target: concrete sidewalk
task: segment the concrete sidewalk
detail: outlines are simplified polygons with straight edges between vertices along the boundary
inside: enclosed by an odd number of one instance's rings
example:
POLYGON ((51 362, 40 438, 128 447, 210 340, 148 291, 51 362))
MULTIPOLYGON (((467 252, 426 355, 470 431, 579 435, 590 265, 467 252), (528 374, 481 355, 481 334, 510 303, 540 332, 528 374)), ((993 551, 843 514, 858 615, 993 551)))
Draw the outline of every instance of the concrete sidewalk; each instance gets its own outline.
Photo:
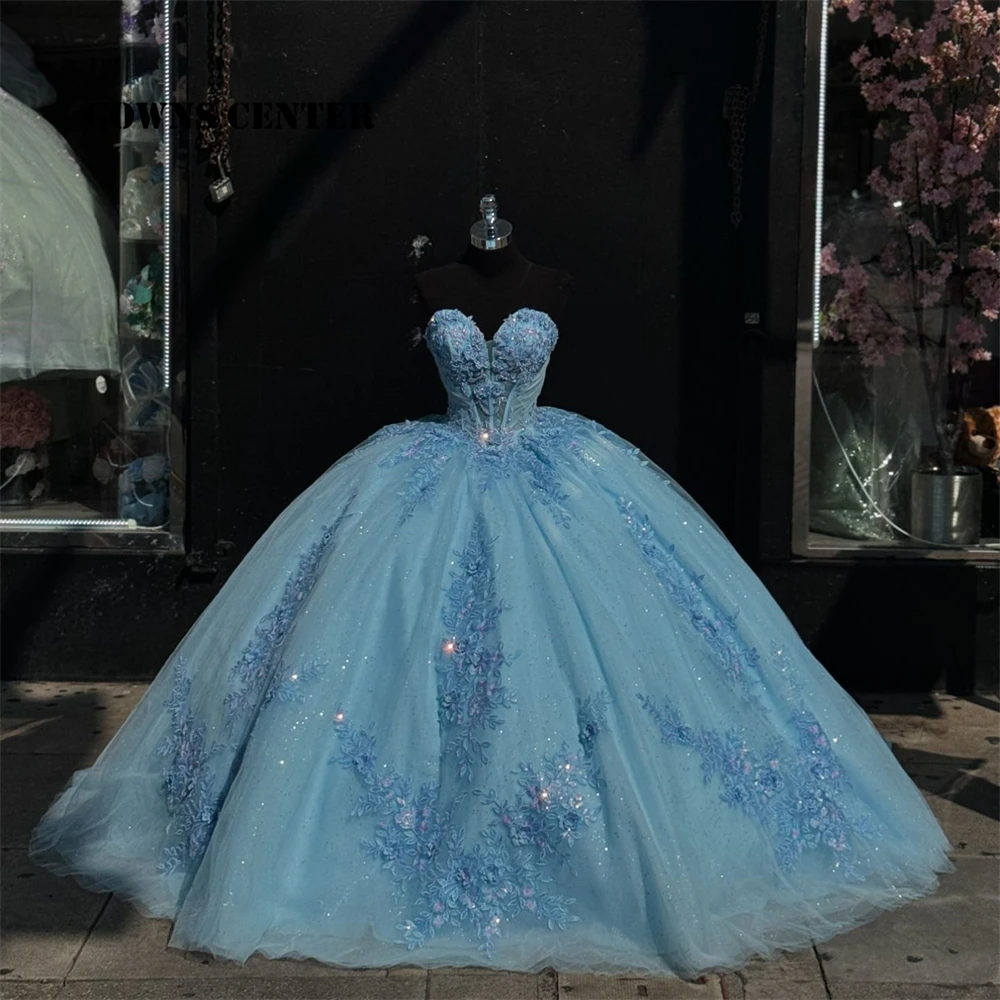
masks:
POLYGON ((170 923, 145 919, 109 895, 94 895, 32 866, 25 855, 29 831, 74 770, 90 765, 144 691, 142 684, 6 683, 0 687, 2 719, 2 884, 0 996, 10 1000, 188 998, 407 1000, 559 998, 563 1000, 681 1000, 958 1000, 1000 1000, 1000 825, 998 821, 1000 758, 1000 705, 996 698, 959 699, 947 696, 871 696, 862 703, 934 810, 955 847, 956 873, 943 876, 940 891, 816 948, 695 984, 667 980, 570 975, 551 970, 534 976, 475 969, 341 971, 312 962, 252 960, 242 967, 205 956, 165 949, 170 923))

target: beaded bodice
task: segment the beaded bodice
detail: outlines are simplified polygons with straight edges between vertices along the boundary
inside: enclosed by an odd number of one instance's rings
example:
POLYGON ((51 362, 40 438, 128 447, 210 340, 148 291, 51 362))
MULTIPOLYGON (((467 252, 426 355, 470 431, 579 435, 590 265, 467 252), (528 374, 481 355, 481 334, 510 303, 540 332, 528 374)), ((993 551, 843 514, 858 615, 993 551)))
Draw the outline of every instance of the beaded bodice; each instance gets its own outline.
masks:
POLYGON ((455 308, 436 311, 427 326, 425 337, 448 395, 448 418, 485 441, 525 426, 533 419, 549 358, 558 337, 556 324, 546 313, 526 307, 517 310, 504 320, 489 342, 473 319, 455 308))

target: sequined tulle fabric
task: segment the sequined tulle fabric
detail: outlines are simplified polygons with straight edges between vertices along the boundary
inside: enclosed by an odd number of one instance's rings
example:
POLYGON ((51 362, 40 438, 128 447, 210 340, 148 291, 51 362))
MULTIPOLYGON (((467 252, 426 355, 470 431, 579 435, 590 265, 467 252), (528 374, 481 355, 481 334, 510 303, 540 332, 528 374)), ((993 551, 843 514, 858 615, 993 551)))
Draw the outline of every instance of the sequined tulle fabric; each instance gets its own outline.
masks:
POLYGON ((449 309, 435 314, 425 336, 450 397, 447 415, 387 426, 342 458, 272 524, 180 645, 123 727, 92 767, 78 773, 38 826, 30 846, 34 859, 95 889, 116 891, 150 914, 174 918, 171 944, 242 961, 256 951, 357 967, 406 963, 695 975, 823 940, 937 888, 937 873, 953 870, 948 842, 922 797, 864 713, 810 654, 779 607, 711 521, 677 484, 622 438, 583 416, 535 404, 558 332, 548 315, 522 308, 488 342, 470 318, 449 309))

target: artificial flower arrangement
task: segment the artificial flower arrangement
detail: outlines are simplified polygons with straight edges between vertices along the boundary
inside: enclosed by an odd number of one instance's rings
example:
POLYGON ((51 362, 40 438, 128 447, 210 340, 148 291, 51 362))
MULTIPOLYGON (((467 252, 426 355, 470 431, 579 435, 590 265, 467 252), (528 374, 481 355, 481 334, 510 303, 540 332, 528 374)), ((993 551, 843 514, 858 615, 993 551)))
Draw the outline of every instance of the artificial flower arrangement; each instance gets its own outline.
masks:
POLYGON ((120 229, 122 237, 128 240, 136 240, 163 237, 163 198, 162 167, 155 164, 136 167, 127 173, 121 194, 120 229), (154 180, 154 176, 160 177, 159 181, 154 180))
POLYGON ((163 254, 154 250, 150 255, 149 262, 134 276, 128 280, 120 298, 120 309, 122 321, 131 333, 144 338, 162 338, 163 304, 163 254))
POLYGON ((159 10, 159 0, 123 0, 120 19, 123 41, 130 43, 152 42, 163 46, 164 40, 163 18, 159 10))
POLYGON ((119 475, 119 516, 125 519, 133 519, 141 526, 160 526, 166 523, 168 513, 170 469, 168 457, 164 454, 158 453, 153 455, 133 459, 119 475))
POLYGON ((1000 69, 1000 13, 975 0, 937 0, 926 21, 917 27, 898 15, 893 0, 831 0, 831 11, 845 9, 850 20, 870 17, 875 39, 855 50, 852 59, 868 109, 881 115, 874 137, 888 143, 887 163, 872 170, 868 180, 873 197, 882 204, 889 238, 872 260, 841 259, 834 243, 823 247, 821 264, 828 304, 819 318, 822 337, 854 346, 863 367, 877 367, 913 348, 918 356, 936 437, 929 463, 940 471, 954 470, 961 411, 968 403, 969 370, 976 362, 989 360, 986 326, 1000 316, 1000 216, 997 209, 998 84, 1000 69))
POLYGON ((169 425, 170 420, 170 394, 164 388, 162 361, 162 353, 156 341, 144 340, 136 343, 126 352, 121 361, 122 414, 124 430, 148 430, 169 425))
POLYGON ((41 498, 46 489, 45 471, 48 461, 45 445, 50 438, 52 427, 51 407, 44 397, 30 388, 18 384, 0 388, 0 495, 0 503, 7 505, 22 505, 41 498))

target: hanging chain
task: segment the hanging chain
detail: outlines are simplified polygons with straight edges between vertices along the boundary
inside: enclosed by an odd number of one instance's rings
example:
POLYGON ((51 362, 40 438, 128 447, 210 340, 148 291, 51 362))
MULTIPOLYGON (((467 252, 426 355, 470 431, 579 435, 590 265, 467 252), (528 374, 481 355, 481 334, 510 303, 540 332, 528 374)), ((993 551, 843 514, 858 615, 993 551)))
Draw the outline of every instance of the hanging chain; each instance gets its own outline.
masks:
POLYGON ((233 49, 231 43, 231 0, 217 0, 209 6, 209 50, 212 55, 206 99, 211 116, 199 122, 200 145, 209 153, 209 160, 220 176, 210 184, 210 194, 214 201, 221 202, 230 197, 234 191, 230 176, 230 127, 228 116, 231 100, 231 60, 233 49))
POLYGON ((749 88, 744 85, 734 85, 726 89, 724 97, 723 118, 730 122, 730 147, 729 166, 732 173, 733 197, 731 217, 734 228, 738 228, 742 219, 741 204, 741 193, 747 114, 757 98, 762 74, 770 8, 770 0, 762 0, 757 36, 757 47, 752 84, 749 88))

